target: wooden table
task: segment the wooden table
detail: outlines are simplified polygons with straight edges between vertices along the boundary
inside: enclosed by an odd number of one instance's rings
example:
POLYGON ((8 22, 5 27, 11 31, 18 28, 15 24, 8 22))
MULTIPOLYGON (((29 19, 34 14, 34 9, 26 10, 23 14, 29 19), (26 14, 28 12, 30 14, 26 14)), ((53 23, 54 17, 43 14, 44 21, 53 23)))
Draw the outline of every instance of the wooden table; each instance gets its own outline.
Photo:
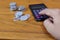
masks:
POLYGON ((44 27, 43 24, 43 22, 37 22, 33 19, 35 18, 33 17, 31 12, 29 8, 29 5, 32 4, 44 3, 48 8, 60 8, 60 1, 58 0, 0 0, 0 38, 3 39, 15 39, 28 40, 56 40, 49 34, 48 33, 44 27), (24 5, 26 7, 26 11, 25 9, 24 14, 30 14, 31 16, 29 20, 25 21, 17 21, 15 22, 13 21, 14 15, 16 11, 10 11, 9 6, 10 1, 11 2, 16 2, 17 4, 17 6, 24 5))

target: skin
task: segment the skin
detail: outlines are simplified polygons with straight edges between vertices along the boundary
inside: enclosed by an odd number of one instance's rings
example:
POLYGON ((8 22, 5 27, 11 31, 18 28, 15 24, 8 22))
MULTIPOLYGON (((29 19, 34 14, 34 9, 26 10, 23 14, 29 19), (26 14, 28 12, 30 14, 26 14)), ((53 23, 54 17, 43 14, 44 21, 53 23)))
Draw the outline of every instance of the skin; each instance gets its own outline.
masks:
POLYGON ((54 37, 59 40, 60 40, 60 9, 46 9, 42 10, 39 14, 41 14, 41 15, 45 14, 49 16, 51 17, 47 19, 46 19, 43 24, 44 24, 45 27, 48 32, 54 37), (54 23, 51 22, 52 20, 53 22, 54 23))

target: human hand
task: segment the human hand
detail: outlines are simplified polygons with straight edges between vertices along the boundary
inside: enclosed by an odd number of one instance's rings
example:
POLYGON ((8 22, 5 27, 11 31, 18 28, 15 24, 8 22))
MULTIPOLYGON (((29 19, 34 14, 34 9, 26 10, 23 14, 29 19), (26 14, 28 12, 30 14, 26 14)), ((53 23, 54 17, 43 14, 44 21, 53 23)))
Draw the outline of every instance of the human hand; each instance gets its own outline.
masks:
POLYGON ((43 14, 41 15, 45 14, 51 17, 52 18, 49 18, 44 21, 44 25, 47 30, 51 35, 57 39, 59 39, 60 40, 60 9, 46 9, 42 10, 39 14, 43 14), (53 22, 54 23, 51 22, 52 20, 53 22))

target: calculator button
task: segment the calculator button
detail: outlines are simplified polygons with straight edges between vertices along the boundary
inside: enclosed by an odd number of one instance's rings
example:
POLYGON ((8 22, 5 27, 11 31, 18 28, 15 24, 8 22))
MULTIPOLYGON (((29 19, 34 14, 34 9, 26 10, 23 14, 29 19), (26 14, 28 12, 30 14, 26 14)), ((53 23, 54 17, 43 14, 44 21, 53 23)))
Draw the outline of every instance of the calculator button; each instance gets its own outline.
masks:
POLYGON ((45 18, 42 16, 40 16, 40 18, 45 18))
POLYGON ((34 14, 36 18, 39 18, 38 14, 36 10, 33 10, 34 14))
POLYGON ((35 10, 39 13, 41 11, 39 10, 35 10))

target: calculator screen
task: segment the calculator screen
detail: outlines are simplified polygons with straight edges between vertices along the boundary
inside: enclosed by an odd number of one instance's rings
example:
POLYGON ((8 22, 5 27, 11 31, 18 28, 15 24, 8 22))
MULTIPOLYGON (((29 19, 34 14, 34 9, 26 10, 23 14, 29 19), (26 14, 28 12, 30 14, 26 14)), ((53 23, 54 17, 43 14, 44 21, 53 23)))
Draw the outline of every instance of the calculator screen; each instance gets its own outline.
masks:
POLYGON ((31 6, 30 5, 31 9, 41 9, 48 8, 43 4, 36 4, 31 6))

